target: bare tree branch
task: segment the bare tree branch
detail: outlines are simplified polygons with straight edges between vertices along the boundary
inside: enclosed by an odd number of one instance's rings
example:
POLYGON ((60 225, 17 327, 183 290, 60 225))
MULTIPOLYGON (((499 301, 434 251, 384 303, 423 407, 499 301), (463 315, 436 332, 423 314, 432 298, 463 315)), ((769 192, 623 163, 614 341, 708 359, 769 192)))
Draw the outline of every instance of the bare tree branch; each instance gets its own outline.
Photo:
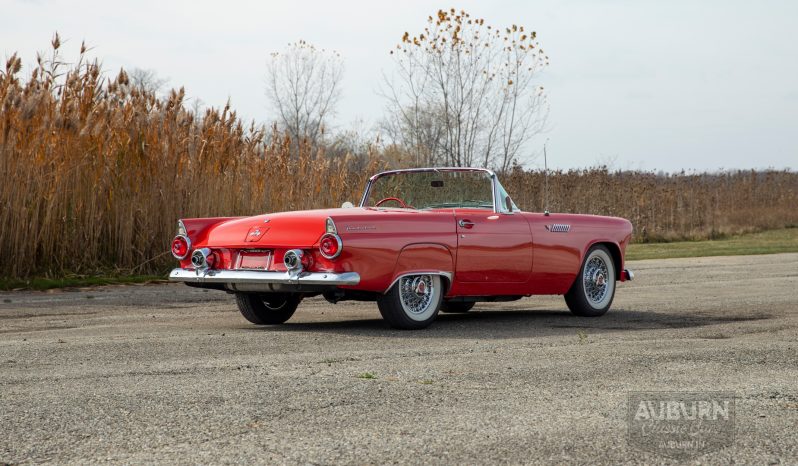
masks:
POLYGON ((547 104, 541 87, 535 84, 538 72, 548 64, 548 58, 540 47, 536 34, 516 25, 505 28, 495 28, 461 10, 438 10, 437 15, 428 17, 426 28, 417 35, 404 34, 401 41, 391 53, 397 66, 396 81, 384 77, 382 94, 388 103, 388 114, 383 124, 388 136, 427 164, 468 165, 479 164, 499 169, 508 169, 517 161, 529 140, 544 129, 547 112, 547 104), (421 153, 430 154, 422 159, 421 153))
POLYGON ((329 118, 335 114, 335 109, 340 97, 340 85, 343 74, 343 61, 339 53, 318 48, 301 40, 288 45, 283 52, 272 53, 267 66, 266 85, 266 93, 271 109, 277 116, 277 126, 291 136, 293 149, 298 150, 301 142, 305 141, 315 148, 322 144, 329 118))

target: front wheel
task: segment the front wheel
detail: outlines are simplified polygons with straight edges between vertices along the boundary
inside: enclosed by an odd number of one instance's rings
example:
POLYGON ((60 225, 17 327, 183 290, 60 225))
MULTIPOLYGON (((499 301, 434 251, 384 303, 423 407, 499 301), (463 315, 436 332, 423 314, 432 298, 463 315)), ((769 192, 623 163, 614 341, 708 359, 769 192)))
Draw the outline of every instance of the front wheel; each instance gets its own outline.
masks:
POLYGON ((437 316, 443 297, 443 292, 440 275, 423 275, 410 275, 401 277, 389 291, 378 299, 377 303, 381 314, 391 327, 399 329, 420 329, 429 326, 437 316))
POLYGON ((287 321, 294 313, 302 299, 300 294, 280 293, 244 293, 240 292, 236 294, 236 302, 241 313, 249 322, 259 325, 272 325, 281 324, 287 321))
POLYGON ((572 313, 579 316, 596 317, 605 314, 609 309, 614 297, 616 281, 615 265, 607 248, 598 244, 589 250, 579 273, 570 289, 565 295, 565 301, 572 313))

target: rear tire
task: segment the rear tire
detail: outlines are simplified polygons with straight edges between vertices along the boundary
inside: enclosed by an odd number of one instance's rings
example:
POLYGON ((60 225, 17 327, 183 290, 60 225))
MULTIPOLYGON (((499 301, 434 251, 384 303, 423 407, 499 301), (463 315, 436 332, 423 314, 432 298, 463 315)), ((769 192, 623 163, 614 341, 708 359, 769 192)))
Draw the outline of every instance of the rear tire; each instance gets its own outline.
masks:
POLYGON ((589 250, 577 276, 573 284, 565 296, 566 304, 574 315, 589 317, 597 317, 606 313, 609 309, 614 298, 616 279, 615 265, 609 251, 605 246, 597 245, 589 250))
POLYGON ((302 295, 285 293, 242 293, 240 292, 236 294, 236 301, 239 309, 244 318, 250 322, 257 325, 273 325, 282 324, 292 317, 302 299, 302 295))
POLYGON ((443 289, 440 276, 420 274, 401 277, 387 293, 379 298, 377 302, 381 314, 391 327, 399 329, 422 329, 430 325, 435 319, 441 306, 443 295, 443 289))
POLYGON ((471 310, 474 306, 476 302, 456 302, 444 301, 441 306, 441 312, 448 313, 465 313, 471 310))

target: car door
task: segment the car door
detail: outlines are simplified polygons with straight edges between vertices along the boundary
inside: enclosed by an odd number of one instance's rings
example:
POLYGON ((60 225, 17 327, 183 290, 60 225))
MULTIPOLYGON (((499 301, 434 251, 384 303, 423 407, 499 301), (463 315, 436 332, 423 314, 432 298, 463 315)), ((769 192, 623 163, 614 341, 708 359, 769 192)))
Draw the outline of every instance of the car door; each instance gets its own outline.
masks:
POLYGON ((531 274, 533 257, 532 248, 532 237, 528 222, 521 213, 496 213, 492 211, 471 209, 457 209, 455 213, 457 240, 457 256, 455 269, 456 281, 470 283, 514 283, 527 282, 531 274))

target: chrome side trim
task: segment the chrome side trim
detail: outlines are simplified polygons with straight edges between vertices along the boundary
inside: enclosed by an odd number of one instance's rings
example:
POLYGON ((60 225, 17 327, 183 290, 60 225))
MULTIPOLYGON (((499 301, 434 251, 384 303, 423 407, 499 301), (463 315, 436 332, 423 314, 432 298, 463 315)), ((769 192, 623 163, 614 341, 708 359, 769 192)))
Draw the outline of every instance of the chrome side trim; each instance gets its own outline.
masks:
POLYGON ((331 286, 348 285, 357 285, 361 281, 358 272, 333 273, 317 272, 305 272, 294 276, 285 272, 255 271, 227 270, 197 270, 177 268, 172 270, 169 276, 169 281, 201 283, 230 284, 276 284, 299 285, 327 285, 331 286))
POLYGON ((449 272, 439 271, 416 271, 404 273, 397 276, 383 293, 383 294, 387 294, 394 285, 402 278, 407 276, 418 275, 438 275, 443 277, 447 279, 449 287, 451 287, 453 274, 449 272))

